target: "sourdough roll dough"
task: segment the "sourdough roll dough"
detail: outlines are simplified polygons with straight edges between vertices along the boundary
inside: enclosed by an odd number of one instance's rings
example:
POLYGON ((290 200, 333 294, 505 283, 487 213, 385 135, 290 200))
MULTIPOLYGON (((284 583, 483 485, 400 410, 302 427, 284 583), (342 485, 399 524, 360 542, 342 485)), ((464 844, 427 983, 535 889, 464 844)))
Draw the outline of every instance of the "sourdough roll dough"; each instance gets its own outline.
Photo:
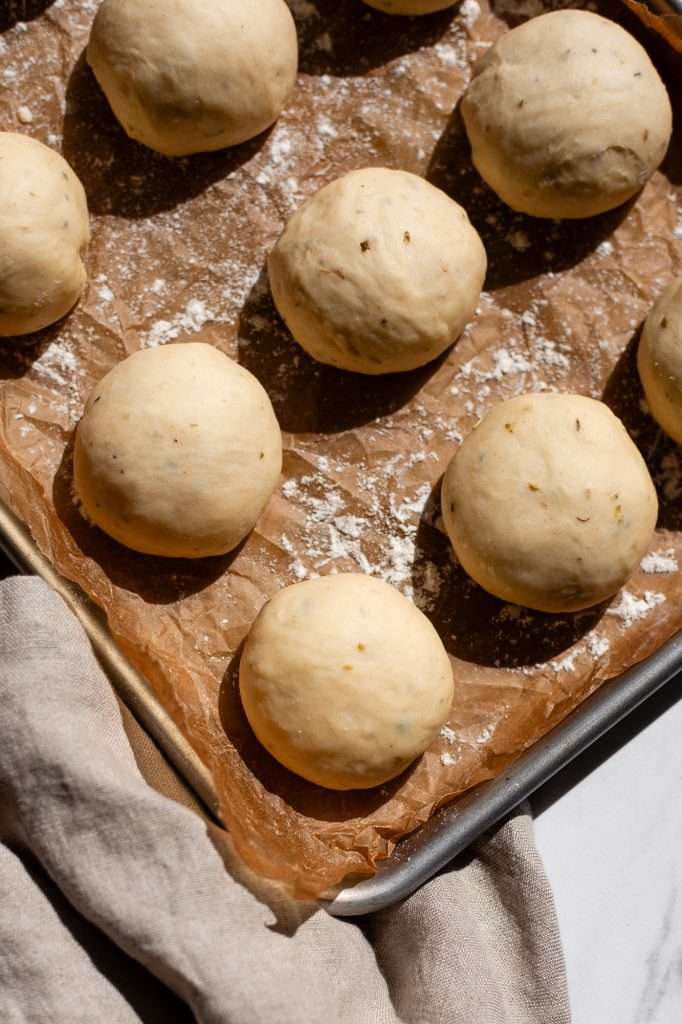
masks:
POLYGON ((86 281, 86 273, 81 256, 89 240, 89 223, 86 196, 80 181, 65 160, 57 153, 28 136, 3 131, 0 135, 0 336, 23 335, 48 326, 66 314, 78 300, 86 281))
POLYGON ((682 443, 682 277, 678 277, 662 292, 646 319, 639 344, 637 361, 639 373, 651 414, 666 433, 678 443, 682 443))
POLYGON ((240 691, 245 712, 258 739, 279 762, 309 781, 336 790, 374 787, 398 775, 430 745, 447 719, 454 695, 450 660, 437 633, 427 618, 393 587, 372 577, 351 573, 312 579, 280 590, 262 609, 248 636, 240 663, 240 691))
POLYGON ((420 15, 432 13, 454 6, 457 0, 363 0, 369 6, 386 13, 398 15, 420 15))
POLYGON ((185 343, 138 351, 113 368, 92 390, 76 434, 74 461, 75 488, 87 517, 112 537, 135 551, 162 556, 193 558, 223 554, 233 549, 250 532, 274 488, 281 469, 281 434, 269 398, 254 376, 211 346, 203 343, 185 343))
POLYGON ((294 87, 297 72, 298 46, 294 21, 285 0, 213 0, 209 3, 189 0, 103 0, 94 21, 86 56, 115 114, 130 137, 168 156, 179 156, 231 146, 258 135, 278 118, 294 87))
POLYGON ((486 252, 464 209, 437 188, 412 173, 384 168, 367 168, 351 172, 323 187, 295 212, 268 259, 269 277, 275 304, 297 342, 316 360, 339 368, 370 374, 412 370, 431 361, 456 339, 475 312, 486 271, 486 252))
POLYGON ((603 403, 579 395, 540 393, 519 396, 496 405, 464 441, 445 472, 442 490, 443 518, 458 559, 469 575, 487 591, 506 601, 548 612, 572 611, 591 606, 613 595, 635 570, 650 545, 657 518, 657 496, 644 461, 618 418, 603 403))
POLYGON ((591 216, 621 205, 641 188, 665 156, 672 129, 672 111, 666 89, 643 47, 616 23, 585 10, 561 10, 532 19, 502 36, 480 61, 462 102, 462 113, 471 145, 474 164, 485 181, 512 209, 540 217, 575 218, 591 216))

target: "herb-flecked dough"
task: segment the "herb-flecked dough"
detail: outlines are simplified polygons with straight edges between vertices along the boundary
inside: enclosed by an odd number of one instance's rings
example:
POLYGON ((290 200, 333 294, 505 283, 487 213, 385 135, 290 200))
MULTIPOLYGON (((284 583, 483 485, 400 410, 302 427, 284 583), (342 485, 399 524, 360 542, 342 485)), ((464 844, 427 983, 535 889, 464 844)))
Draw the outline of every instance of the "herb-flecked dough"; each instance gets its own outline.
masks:
POLYGON ((347 573, 311 579, 282 589, 263 607, 248 636, 240 663, 240 690, 244 709, 255 734, 268 751, 286 767, 315 784, 338 790, 374 787, 398 775, 427 749, 447 720, 453 700, 453 678, 448 654, 430 621, 406 598, 389 584, 367 575, 347 573))
POLYGON ((275 122, 288 100, 296 81, 298 50, 296 28, 290 11, 284 0, 217 0, 198 3, 194 0, 103 0, 94 20, 86 57, 119 122, 130 137, 165 155, 180 156, 232 146, 256 136, 275 122))
POLYGON ((55 151, 26 135, 4 132, 0 134, 0 336, 24 335, 42 329, 64 316, 78 300, 86 282, 86 273, 82 257, 89 240, 89 222, 86 196, 82 184, 67 162, 55 151))
POLYGON ((255 377, 212 346, 202 343, 181 343, 141 350, 119 363, 93 388, 76 433, 74 456, 75 490, 89 519, 119 542, 139 552, 169 557, 194 558, 223 554, 235 548, 250 532, 275 487, 281 469, 282 449, 280 430, 269 397, 255 377))
POLYGON ((514 210, 544 218, 583 218, 615 208, 636 194, 664 159, 672 131, 672 109, 665 86, 644 48, 621 25, 586 10, 560 10, 536 17, 503 35, 479 61, 461 105, 475 166, 488 185, 514 210))
POLYGON ((659 509, 655 489, 643 459, 621 422, 604 403, 579 395, 532 392, 497 404, 464 441, 445 472, 442 488, 442 515, 456 555, 466 571, 483 588, 503 600, 546 612, 566 612, 588 607, 612 596, 632 575, 651 543, 659 509))
POLYGON ((651 414, 667 434, 678 443, 682 443, 682 277, 678 277, 665 288, 655 303, 645 322, 638 348, 638 369, 651 414))
POLYGON ((294 213, 268 259, 270 286, 276 306, 296 341, 316 360, 339 368, 371 375, 412 370, 433 360, 455 341, 476 310, 487 267, 485 248, 464 209, 446 194, 415 174, 375 166, 351 172, 321 188, 294 213))

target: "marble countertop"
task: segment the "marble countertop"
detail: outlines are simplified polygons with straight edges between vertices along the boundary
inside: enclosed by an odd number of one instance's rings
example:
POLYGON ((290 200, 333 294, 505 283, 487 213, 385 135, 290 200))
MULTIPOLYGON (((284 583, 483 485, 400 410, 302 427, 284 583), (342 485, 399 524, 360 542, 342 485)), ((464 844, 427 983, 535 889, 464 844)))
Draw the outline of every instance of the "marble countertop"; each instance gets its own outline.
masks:
POLYGON ((682 1024, 682 721, 682 675, 673 680, 535 795, 531 802, 536 821, 536 838, 555 896, 564 947, 574 1024, 682 1024))

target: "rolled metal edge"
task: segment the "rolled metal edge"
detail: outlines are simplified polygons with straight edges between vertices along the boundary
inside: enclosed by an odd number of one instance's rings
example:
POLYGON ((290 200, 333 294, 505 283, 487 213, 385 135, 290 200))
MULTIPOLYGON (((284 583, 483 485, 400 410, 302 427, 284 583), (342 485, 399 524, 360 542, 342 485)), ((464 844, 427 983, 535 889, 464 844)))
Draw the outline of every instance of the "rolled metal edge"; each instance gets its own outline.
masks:
POLYGON ((344 889, 324 905, 330 914, 343 917, 357 916, 383 909, 407 897, 548 780, 666 683, 682 669, 682 631, 650 657, 618 677, 603 684, 572 713, 519 757, 506 772, 470 791, 451 805, 443 808, 415 834, 400 842, 391 859, 380 865, 376 875, 344 889))
POLYGON ((11 510, 0 488, 0 546, 22 574, 38 575, 61 596, 80 621, 91 642, 96 655, 117 693, 199 797, 213 817, 220 819, 218 799, 211 774, 173 720, 157 700, 143 676, 133 667, 120 650, 111 636, 103 613, 78 586, 62 577, 38 548, 28 529, 11 510))

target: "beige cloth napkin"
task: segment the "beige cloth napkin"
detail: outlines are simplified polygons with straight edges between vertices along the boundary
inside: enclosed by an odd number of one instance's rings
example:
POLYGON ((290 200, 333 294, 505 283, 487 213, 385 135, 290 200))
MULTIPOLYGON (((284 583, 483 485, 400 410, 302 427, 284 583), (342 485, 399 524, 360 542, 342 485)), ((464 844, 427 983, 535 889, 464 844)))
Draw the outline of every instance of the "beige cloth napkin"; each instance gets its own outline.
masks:
POLYGON ((289 902, 275 888, 247 875, 231 851, 227 835, 190 808, 192 798, 142 730, 118 704, 79 625, 60 598, 37 578, 12 579, 0 583, 0 1021, 4 1024, 120 1024, 198 1020, 202 1024, 563 1024, 570 1019, 562 954, 551 892, 533 843, 531 822, 525 814, 516 816, 408 900, 359 924, 335 919, 313 905, 289 902))

